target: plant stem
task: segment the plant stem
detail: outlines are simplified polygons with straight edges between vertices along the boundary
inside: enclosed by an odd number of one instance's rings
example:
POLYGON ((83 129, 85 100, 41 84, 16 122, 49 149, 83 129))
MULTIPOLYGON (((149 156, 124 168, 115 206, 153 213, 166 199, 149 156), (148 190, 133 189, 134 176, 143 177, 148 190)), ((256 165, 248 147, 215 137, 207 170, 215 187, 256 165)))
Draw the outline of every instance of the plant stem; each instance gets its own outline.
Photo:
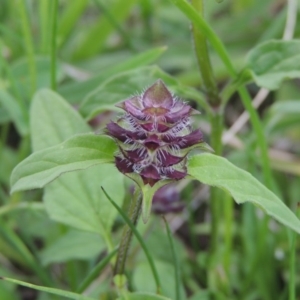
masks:
POLYGON ((244 106, 249 114, 252 125, 256 134, 257 144, 260 146, 261 156, 262 169, 266 186, 270 189, 275 190, 274 186, 275 184, 273 180, 268 153, 268 147, 262 126, 261 121, 260 123, 259 117, 255 109, 252 104, 251 98, 248 92, 245 87, 240 87, 238 90, 239 93, 244 106))
MULTIPOLYGON (((219 105, 221 101, 219 95, 217 85, 213 73, 209 56, 208 51, 206 36, 193 24, 192 29, 195 49, 198 65, 207 95, 209 104, 213 107, 219 105)), ((201 0, 191 0, 192 4, 199 13, 203 16, 204 12, 203 1, 201 0)))
MULTIPOLYGON (((175 5, 190 19, 197 28, 201 30, 207 39, 215 49, 221 59, 226 67, 231 77, 236 80, 240 77, 232 63, 232 62, 222 42, 214 31, 210 26, 196 10, 190 3, 185 0, 169 0, 175 5)), ((265 138, 258 138, 264 136, 261 123, 260 123, 258 115, 256 111, 253 107, 251 102, 251 98, 248 92, 245 88, 239 88, 238 91, 244 105, 249 113, 251 122, 257 137, 257 143, 260 149, 261 153, 261 160, 263 169, 264 179, 266 184, 271 181, 273 181, 272 177, 272 173, 270 167, 267 144, 265 138)), ((273 182, 271 185, 273 186, 273 182)))
POLYGON ((129 218, 123 211, 110 197, 106 192, 103 187, 101 187, 107 198, 110 202, 117 210, 131 230, 139 242, 147 258, 156 284, 157 294, 161 294, 160 293, 161 288, 159 276, 155 266, 153 258, 152 258, 148 249, 142 237, 132 222, 129 218))
POLYGON ((232 223, 233 217, 233 209, 234 203, 232 198, 230 194, 226 192, 225 196, 224 207, 224 217, 225 221, 224 228, 224 239, 225 245, 224 264, 224 268, 227 274, 228 277, 229 275, 230 267, 230 263, 232 248, 232 243, 233 233, 232 235, 233 227, 233 221, 232 223))
MULTIPOLYGON (((120 275, 124 274, 125 261, 126 261, 128 251, 132 235, 132 231, 130 227, 126 224, 124 229, 123 232, 119 249, 115 266, 114 273, 115 275, 119 274, 120 275)), ((135 226, 137 222, 141 212, 142 198, 141 194, 139 190, 136 190, 133 196, 133 198, 130 205, 129 212, 129 217, 134 226, 135 226)))
POLYGON ((22 29, 24 37, 24 42, 27 55, 29 69, 29 73, 31 86, 31 93, 32 95, 35 91, 36 87, 36 81, 37 77, 36 70, 36 65, 35 58, 33 41, 31 33, 29 20, 28 17, 26 10, 26 1, 22 0, 18 0, 16 4, 19 10, 20 20, 21 18, 22 29))
POLYGON ((52 23, 51 42, 51 86, 52 90, 56 91, 57 87, 56 78, 56 40, 57 24, 58 4, 58 0, 53 0, 52 13, 52 23))
MULTIPOLYGON (((219 92, 217 86, 213 73, 208 52, 206 36, 204 32, 199 30, 199 28, 193 22, 192 29, 196 55, 200 72, 207 94, 207 101, 211 108, 210 113, 211 135, 211 145, 217 155, 222 155, 222 142, 223 116, 223 111, 221 105, 221 100, 219 96, 219 92)), ((218 196, 219 192, 216 188, 212 188, 210 198, 210 206, 212 218, 211 219, 211 234, 210 251, 211 257, 214 254, 217 246, 219 231, 219 201, 218 196)), ((203 18, 204 11, 203 0, 192 0, 191 2, 194 7, 203 18)))

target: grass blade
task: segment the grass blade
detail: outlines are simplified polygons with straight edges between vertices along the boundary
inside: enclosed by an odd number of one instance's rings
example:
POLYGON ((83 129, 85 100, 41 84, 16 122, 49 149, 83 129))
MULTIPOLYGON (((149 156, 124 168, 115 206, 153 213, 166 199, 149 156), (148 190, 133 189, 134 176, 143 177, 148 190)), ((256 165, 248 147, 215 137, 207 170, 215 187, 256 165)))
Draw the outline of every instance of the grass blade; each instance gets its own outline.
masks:
POLYGON ((167 231, 167 233, 171 249, 173 257, 175 273, 175 280, 176 292, 176 296, 175 300, 180 300, 180 281, 179 264, 178 259, 176 253, 174 244, 171 232, 167 221, 164 216, 163 218, 167 231))
POLYGON ((81 293, 85 290, 98 275, 109 262, 117 252, 118 251, 118 247, 111 252, 94 267, 93 269, 79 286, 76 292, 81 293))
POLYGON ((52 20, 51 45, 51 86, 52 90, 56 91, 57 87, 56 78, 56 40, 57 24, 58 4, 58 0, 54 0, 52 8, 52 20))
POLYGON ((37 290, 60 296, 65 298, 77 300, 95 300, 95 298, 93 298, 75 293, 54 288, 51 288, 43 286, 36 285, 22 281, 10 278, 4 277, 0 277, 0 279, 13 283, 23 286, 31 288, 37 290))
POLYGON ((31 32, 29 20, 28 15, 26 9, 26 2, 22 0, 18 0, 16 3, 16 7, 18 7, 20 16, 22 29, 24 37, 24 43, 27 54, 28 61, 29 73, 31 85, 31 91, 32 95, 35 91, 36 87, 37 76, 36 71, 36 66, 34 48, 33 40, 31 32))

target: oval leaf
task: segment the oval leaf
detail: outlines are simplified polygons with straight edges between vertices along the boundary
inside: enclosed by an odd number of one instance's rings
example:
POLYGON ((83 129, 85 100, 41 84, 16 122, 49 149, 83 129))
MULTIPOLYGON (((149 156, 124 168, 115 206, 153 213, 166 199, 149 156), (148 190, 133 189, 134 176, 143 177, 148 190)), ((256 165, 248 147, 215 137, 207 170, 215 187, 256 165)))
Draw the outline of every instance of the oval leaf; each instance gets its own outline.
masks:
POLYGON ((30 127, 32 147, 34 152, 57 145, 77 134, 90 133, 92 130, 86 123, 76 110, 63 98, 58 94, 48 89, 42 89, 36 93, 31 104, 30 115, 30 127))
POLYGON ((112 195, 118 204, 121 205, 125 194, 124 183, 124 175, 119 172, 113 164, 106 165, 94 166, 86 170, 64 174, 45 188, 44 200, 47 212, 52 219, 76 228, 101 234, 104 239, 109 234, 117 213, 113 206, 107 200, 101 188, 101 185, 105 187, 108 192, 112 195))
POLYGON ((89 260, 92 258, 96 258, 99 253, 104 250, 105 246, 102 238, 97 234, 84 231, 75 230, 71 230, 64 235, 60 237, 48 246, 41 251, 40 256, 41 261, 44 266, 46 266, 52 263, 58 263, 70 261, 78 259, 79 260, 89 260))
POLYGON ((279 88, 280 83, 285 79, 290 78, 300 78, 300 41, 293 40, 289 41, 277 40, 273 40, 259 45, 250 52, 248 58, 248 64, 253 77, 257 85, 272 90, 279 88))
MULTIPOLYGON (((73 172, 65 174, 45 187, 44 200, 46 209, 49 215, 52 219, 79 229, 100 233, 106 241, 112 225, 117 213, 113 206, 107 201, 100 187, 99 183, 106 188, 120 206, 123 200, 125 191, 124 186, 124 176, 111 164, 96 166, 80 172, 73 172), (118 185, 118 189, 114 188, 118 185)), ((36 94, 32 103, 30 115, 31 123, 31 133, 33 150, 36 151, 56 145, 77 134, 82 133, 90 132, 91 128, 87 124, 74 108, 67 103, 62 97, 50 90, 42 90, 36 94)))
POLYGON ((300 233, 300 221, 290 209, 273 193, 263 185, 249 173, 235 166, 224 158, 210 154, 201 154, 193 157, 189 160, 188 167, 188 174, 205 184, 222 188, 230 193, 237 203, 243 203, 247 201, 251 202, 259 206, 268 214, 276 219, 283 224, 299 233, 300 233))
POLYGON ((59 145, 36 152, 31 155, 19 164, 12 172, 11 179, 12 192, 43 187, 63 173, 87 168, 94 165, 102 163, 109 163, 113 161, 113 154, 116 150, 116 144, 112 139, 106 136, 97 136, 94 134, 84 134, 73 137, 59 145))

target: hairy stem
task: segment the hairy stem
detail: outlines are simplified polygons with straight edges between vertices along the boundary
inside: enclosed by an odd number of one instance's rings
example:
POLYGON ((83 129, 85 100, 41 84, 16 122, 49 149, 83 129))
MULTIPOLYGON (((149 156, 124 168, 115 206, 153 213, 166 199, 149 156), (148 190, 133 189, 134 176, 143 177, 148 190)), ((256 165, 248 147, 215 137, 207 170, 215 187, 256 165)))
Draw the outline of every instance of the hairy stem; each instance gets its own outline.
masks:
MULTIPOLYGON (((103 187, 101 187, 107 198, 110 202, 117 210, 133 233, 139 242, 147 258, 156 284, 157 294, 161 294, 160 293, 161 288, 159 276, 155 266, 153 258, 152 258, 148 249, 142 237, 132 222, 129 218, 123 211, 109 196, 106 192, 103 187)), ((142 200, 142 196, 138 194, 136 194, 133 198, 138 199, 137 204, 139 204, 135 206, 133 205, 130 207, 136 207, 137 215, 136 221, 137 221, 140 210, 142 200), (134 198, 137 197, 139 198, 134 198)))
MULTIPOLYGON (((125 264, 130 243, 132 235, 132 231, 130 227, 126 224, 124 229, 123 232, 120 244, 116 262, 114 272, 115 275, 119 274, 121 276, 124 272, 125 264)), ((129 212, 129 217, 134 226, 137 222, 141 212, 142 198, 141 194, 139 190, 136 190, 133 196, 133 198, 130 205, 129 212)))
MULTIPOLYGON (((214 31, 209 25, 190 3, 184 0, 169 0, 174 4, 194 23, 197 28, 202 30, 203 33, 211 44, 215 49, 234 81, 239 79, 239 75, 235 69, 231 60, 228 54, 224 45, 214 31)), ((258 114, 253 107, 251 102, 251 98, 248 92, 245 88, 239 88, 238 91, 242 101, 248 112, 250 116, 250 119, 257 137, 261 137, 263 132, 262 125, 259 119, 258 114)), ((264 177, 264 181, 273 185, 270 181, 273 181, 272 174, 270 167, 269 159, 268 154, 268 149, 266 139, 258 138, 257 143, 260 149, 261 153, 261 159, 264 177)))
MULTIPOLYGON (((214 77, 207 46, 206 34, 193 24, 192 29, 196 55, 200 72, 207 95, 207 101, 211 109, 210 112, 211 136, 211 145, 217 155, 222 155, 222 142, 223 118, 223 112, 216 81, 214 77)), ((211 257, 215 252, 218 242, 219 228, 219 201, 218 197, 219 191, 215 188, 211 188, 210 201, 210 206, 212 218, 211 219, 211 234, 210 251, 211 257)), ((203 18, 204 10, 203 0, 192 0, 191 2, 194 7, 203 18)))
MULTIPOLYGON (((208 52, 207 42, 205 34, 201 31, 193 24, 192 27, 193 37, 196 55, 198 63, 199 68, 203 82, 206 91, 209 104, 214 107, 219 105, 221 101, 220 100, 217 85, 213 73, 208 52)), ((199 13, 199 14, 203 16, 204 12, 203 0, 191 0, 192 4, 199 13)))

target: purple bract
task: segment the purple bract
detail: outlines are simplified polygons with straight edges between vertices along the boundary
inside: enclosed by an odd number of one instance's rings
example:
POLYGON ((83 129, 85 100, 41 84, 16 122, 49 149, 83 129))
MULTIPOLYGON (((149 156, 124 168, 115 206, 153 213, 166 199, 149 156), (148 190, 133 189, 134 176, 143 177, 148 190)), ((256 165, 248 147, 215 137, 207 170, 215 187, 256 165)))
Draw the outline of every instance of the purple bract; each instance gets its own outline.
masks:
POLYGON ((120 151, 115 157, 115 163, 120 172, 125 173, 138 173, 141 177, 144 183, 152 186, 158 181, 162 179, 171 179, 178 180, 183 178, 187 175, 186 166, 186 157, 191 147, 203 142, 203 136, 200 130, 192 130, 190 122, 190 116, 199 112, 185 103, 176 99, 166 87, 162 80, 158 80, 151 86, 140 96, 135 96, 116 105, 125 111, 125 114, 115 122, 110 122, 106 129, 107 133, 117 141, 120 151))

